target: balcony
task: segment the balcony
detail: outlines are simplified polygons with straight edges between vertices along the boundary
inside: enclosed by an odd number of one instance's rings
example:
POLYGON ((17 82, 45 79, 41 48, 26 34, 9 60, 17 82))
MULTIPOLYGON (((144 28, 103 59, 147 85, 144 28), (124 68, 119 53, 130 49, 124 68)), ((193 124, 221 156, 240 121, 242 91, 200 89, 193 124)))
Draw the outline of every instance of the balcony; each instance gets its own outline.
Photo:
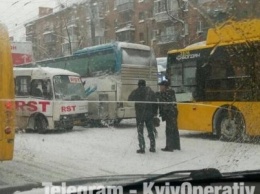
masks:
POLYGON ((69 26, 77 26, 77 20, 73 19, 75 20, 69 20, 66 25, 69 26))
POLYGON ((158 44, 166 44, 176 42, 178 41, 178 34, 171 34, 167 35, 161 35, 156 37, 156 39, 158 42, 158 44))
POLYGON ((134 1, 133 0, 129 0, 129 2, 117 5, 117 11, 119 12, 123 12, 134 11, 134 1))
MULTIPOLYGON (((154 18, 158 24, 160 22, 165 22, 170 20, 170 17, 166 11, 162 12, 156 13, 154 14, 154 18)), ((169 11, 169 13, 170 15, 178 18, 178 11, 176 10, 174 11, 169 11)))
POLYGON ((132 26, 133 26, 133 22, 131 21, 128 21, 124 22, 117 22, 115 26, 116 31, 117 30, 121 28, 132 26))
POLYGON ((134 42, 135 29, 134 26, 126 26, 122 28, 117 30, 116 33, 116 39, 119 41, 130 42, 134 42))
POLYGON ((116 33, 124 32, 129 31, 135 31, 135 28, 131 26, 127 26, 122 28, 121 28, 116 31, 116 33))
POLYGON ((198 4, 200 4, 211 3, 215 1, 213 0, 198 0, 198 4))

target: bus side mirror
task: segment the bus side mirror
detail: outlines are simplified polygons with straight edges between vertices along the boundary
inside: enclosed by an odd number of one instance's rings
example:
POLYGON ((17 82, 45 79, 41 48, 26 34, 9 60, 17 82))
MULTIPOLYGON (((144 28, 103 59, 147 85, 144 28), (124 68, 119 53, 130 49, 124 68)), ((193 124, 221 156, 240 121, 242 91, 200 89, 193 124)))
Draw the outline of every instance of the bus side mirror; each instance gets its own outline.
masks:
POLYGON ((82 82, 83 86, 85 85, 86 81, 84 81, 82 82))

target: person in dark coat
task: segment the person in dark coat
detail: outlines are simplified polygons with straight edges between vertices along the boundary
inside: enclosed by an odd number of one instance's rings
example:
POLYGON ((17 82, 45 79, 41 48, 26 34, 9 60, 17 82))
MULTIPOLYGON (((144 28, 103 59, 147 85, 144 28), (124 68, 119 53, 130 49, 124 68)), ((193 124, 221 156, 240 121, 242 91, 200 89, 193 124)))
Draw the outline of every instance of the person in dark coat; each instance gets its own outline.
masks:
POLYGON ((160 91, 158 96, 159 98, 159 112, 160 116, 162 119, 162 121, 166 121, 166 147, 161 149, 163 151, 167 151, 172 152, 175 150, 179 150, 181 149, 180 144, 180 140, 177 122, 178 111, 177 108, 175 92, 170 88, 169 87, 169 82, 165 80, 160 83, 159 82, 160 87, 160 91))
POLYGON ((138 88, 132 91, 128 98, 129 101, 135 101, 135 107, 136 119, 138 135, 139 147, 141 149, 137 150, 137 153, 145 153, 145 149, 144 130, 144 122, 145 124, 148 132, 148 136, 150 140, 150 147, 149 151, 151 152, 155 152, 155 139, 153 119, 157 115, 158 109, 158 104, 156 103, 151 103, 153 102, 157 102, 156 96, 152 89, 151 88, 146 86, 146 84, 145 80, 139 80, 138 83, 138 88), (142 101, 143 102, 138 102, 138 101, 142 101))

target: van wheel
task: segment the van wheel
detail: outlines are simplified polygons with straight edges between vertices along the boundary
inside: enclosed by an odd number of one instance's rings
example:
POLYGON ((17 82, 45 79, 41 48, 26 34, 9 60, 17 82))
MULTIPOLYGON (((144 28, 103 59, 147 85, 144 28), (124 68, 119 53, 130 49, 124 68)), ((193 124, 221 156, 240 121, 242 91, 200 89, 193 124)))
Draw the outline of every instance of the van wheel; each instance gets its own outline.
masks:
POLYGON ((231 110, 230 112, 227 111, 223 112, 219 118, 218 123, 218 132, 220 135, 221 140, 230 141, 242 142, 246 140, 247 138, 245 130, 245 122, 243 116, 239 111, 235 110, 231 110))
POLYGON ((118 127, 120 123, 122 120, 123 119, 115 119, 113 122, 114 126, 117 127, 118 127))
POLYGON ((40 116, 36 116, 34 125, 34 129, 37 131, 39 132, 37 133, 44 134, 48 131, 47 130, 48 125, 47 121, 43 116, 39 115, 40 116))
POLYGON ((90 119, 90 127, 101 127, 102 125, 102 124, 101 120, 96 120, 92 119, 91 121, 90 119))
POLYGON ((66 127, 65 130, 68 131, 72 131, 73 127, 74 126, 69 126, 71 127, 66 127))

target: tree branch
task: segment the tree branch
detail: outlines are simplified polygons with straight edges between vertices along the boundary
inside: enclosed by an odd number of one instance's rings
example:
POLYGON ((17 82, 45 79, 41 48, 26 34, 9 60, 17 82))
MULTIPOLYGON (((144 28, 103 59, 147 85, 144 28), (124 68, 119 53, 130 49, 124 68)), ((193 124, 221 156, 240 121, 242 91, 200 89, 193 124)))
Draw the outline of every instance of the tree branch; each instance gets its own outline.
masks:
MULTIPOLYGON (((164 0, 165 2, 165 9, 167 14, 172 21, 176 21, 181 23, 184 24, 184 21, 172 15, 169 10, 168 5, 168 0, 164 0)), ((179 8, 180 8, 180 2, 181 1, 177 0, 179 8)))

